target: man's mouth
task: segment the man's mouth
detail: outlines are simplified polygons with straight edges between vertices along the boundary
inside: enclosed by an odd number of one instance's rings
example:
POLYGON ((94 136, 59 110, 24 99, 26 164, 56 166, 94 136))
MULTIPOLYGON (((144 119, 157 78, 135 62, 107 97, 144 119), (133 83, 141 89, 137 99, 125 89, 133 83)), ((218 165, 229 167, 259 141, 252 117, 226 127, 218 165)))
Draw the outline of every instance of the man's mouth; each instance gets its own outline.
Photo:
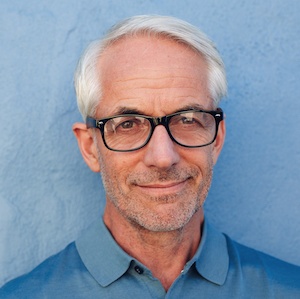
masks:
POLYGON ((144 183, 138 184, 136 184, 137 187, 141 189, 141 191, 149 194, 150 195, 158 195, 156 196, 163 195, 167 195, 172 194, 179 193, 184 189, 185 189, 188 179, 184 179, 184 180, 177 181, 173 181, 167 182, 169 181, 161 182, 157 182, 142 184, 144 183))

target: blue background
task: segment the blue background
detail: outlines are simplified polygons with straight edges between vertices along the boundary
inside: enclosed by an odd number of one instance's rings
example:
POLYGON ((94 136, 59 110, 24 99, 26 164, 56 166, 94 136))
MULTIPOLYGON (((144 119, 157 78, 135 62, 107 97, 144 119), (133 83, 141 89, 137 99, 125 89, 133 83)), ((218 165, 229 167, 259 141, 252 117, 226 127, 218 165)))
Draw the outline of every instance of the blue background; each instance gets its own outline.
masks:
POLYGON ((0 285, 10 279, 30 270, 47 257, 62 249, 100 214, 104 199, 99 175, 91 172, 83 162, 71 130, 72 123, 82 120, 77 110, 72 80, 74 70, 79 56, 89 42, 101 36, 116 21, 135 14, 164 14, 179 17, 199 27, 215 41, 224 59, 227 69, 230 95, 221 104, 226 113, 227 137, 224 149, 215 170, 213 185, 205 206, 206 214, 217 227, 242 243, 271 254, 290 262, 300 265, 300 185, 299 180, 300 158, 299 118, 300 104, 300 25, 299 16, 300 2, 296 0, 209 0, 162 1, 84 0, 73 1, 51 0, 29 0, 25 1, 5 0, 0 2, 0 102, 1 135, 0 148, 0 285))

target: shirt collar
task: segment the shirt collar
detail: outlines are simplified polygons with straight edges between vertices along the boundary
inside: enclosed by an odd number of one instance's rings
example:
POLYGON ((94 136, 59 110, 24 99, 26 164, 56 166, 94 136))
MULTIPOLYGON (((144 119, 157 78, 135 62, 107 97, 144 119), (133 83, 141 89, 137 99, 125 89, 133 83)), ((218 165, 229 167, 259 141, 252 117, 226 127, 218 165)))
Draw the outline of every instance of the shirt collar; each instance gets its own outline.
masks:
POLYGON ((98 282, 101 286, 106 287, 124 274, 128 269, 133 258, 124 252, 117 244, 101 219, 99 219, 84 232, 76 242, 76 246, 79 254, 83 262, 90 273, 98 282))
POLYGON ((219 285, 223 285, 226 279, 229 267, 229 258, 226 239, 224 235, 218 231, 205 219, 202 233, 201 242, 197 252, 194 257, 196 268, 199 274, 209 281, 219 285))
MULTIPOLYGON (((103 287, 107 286, 122 276, 128 269, 131 263, 134 259, 124 252, 115 241, 103 222, 102 219, 100 219, 87 229, 76 242, 76 246, 79 254, 83 262, 90 273, 98 282, 103 287)), ((219 232, 205 220, 203 227, 200 245, 193 259, 188 262, 187 266, 188 268, 194 263, 199 274, 210 282, 220 285, 224 284, 227 276, 229 265, 229 259, 226 240, 225 236, 219 232)))

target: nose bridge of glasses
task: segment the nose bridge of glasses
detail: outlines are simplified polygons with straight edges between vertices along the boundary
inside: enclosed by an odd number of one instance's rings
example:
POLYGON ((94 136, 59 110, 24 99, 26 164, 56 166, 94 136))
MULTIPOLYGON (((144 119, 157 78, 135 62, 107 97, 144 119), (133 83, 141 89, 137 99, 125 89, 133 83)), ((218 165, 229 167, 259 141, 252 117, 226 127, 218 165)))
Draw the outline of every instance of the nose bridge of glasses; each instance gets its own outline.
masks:
POLYGON ((160 125, 164 127, 171 140, 174 141, 174 139, 172 135, 171 134, 170 130, 168 126, 169 120, 168 116, 162 116, 160 117, 153 117, 151 118, 152 122, 152 130, 151 137, 154 132, 155 128, 160 125))
POLYGON ((164 126, 169 135, 170 135, 169 129, 168 126, 168 117, 166 116, 162 116, 160 117, 155 117, 151 118, 152 120, 152 131, 154 131, 156 127, 160 125, 164 126))
POLYGON ((152 118, 154 126, 155 127, 159 125, 164 125, 165 127, 165 117, 154 117, 152 118))

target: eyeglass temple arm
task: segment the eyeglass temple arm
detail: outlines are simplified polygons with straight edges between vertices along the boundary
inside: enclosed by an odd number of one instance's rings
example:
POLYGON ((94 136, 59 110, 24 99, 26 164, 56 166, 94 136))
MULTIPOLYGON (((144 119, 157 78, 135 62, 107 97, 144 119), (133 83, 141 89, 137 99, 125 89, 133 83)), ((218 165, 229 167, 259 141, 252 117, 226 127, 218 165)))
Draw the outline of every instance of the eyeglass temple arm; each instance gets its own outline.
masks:
POLYGON ((95 119, 88 117, 87 116, 86 121, 87 128, 97 128, 97 123, 95 119))
POLYGON ((225 115, 224 114, 223 110, 222 109, 218 107, 215 112, 216 112, 215 116, 218 117, 218 120, 221 121, 223 120, 225 115))

